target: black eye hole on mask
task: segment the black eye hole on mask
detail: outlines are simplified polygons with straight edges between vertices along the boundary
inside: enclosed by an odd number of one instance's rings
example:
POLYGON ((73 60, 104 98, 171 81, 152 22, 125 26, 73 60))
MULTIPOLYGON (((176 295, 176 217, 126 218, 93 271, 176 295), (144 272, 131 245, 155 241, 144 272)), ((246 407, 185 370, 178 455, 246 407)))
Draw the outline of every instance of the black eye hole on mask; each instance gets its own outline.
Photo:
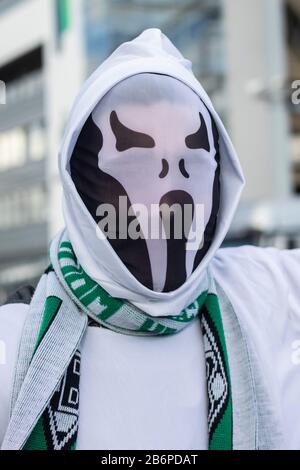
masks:
POLYGON ((191 149, 203 149, 209 151, 210 151, 210 146, 208 136, 207 127, 204 119, 201 113, 199 113, 200 119, 200 126, 196 133, 187 136, 185 140, 186 146, 191 149))
POLYGON ((112 111, 110 115, 110 120, 111 128, 116 138, 116 149, 121 152, 135 147, 138 148, 152 148, 155 146, 155 142, 152 137, 148 135, 143 133, 137 132, 128 128, 120 122, 118 117, 116 111, 112 111))

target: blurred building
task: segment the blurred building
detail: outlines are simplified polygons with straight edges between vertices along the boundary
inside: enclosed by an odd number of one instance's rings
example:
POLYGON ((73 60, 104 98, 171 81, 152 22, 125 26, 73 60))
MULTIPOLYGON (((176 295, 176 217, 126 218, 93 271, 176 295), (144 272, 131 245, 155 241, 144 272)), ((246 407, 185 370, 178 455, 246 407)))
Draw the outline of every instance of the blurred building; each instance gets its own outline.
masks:
POLYGON ((81 28, 77 20, 75 3, 63 0, 0 0, 0 78, 6 85, 6 104, 0 106, 0 303, 5 294, 24 282, 34 283, 46 267, 48 240, 61 223, 61 208, 57 166, 58 144, 61 138, 66 116, 72 101, 84 77, 83 69, 84 65, 80 52, 82 42, 79 33, 81 28), (69 25, 72 17, 72 29, 69 25))
POLYGON ((247 183, 242 200, 231 230, 231 239, 236 238, 238 242, 242 240, 257 243, 261 245, 275 245, 281 248, 300 246, 299 234, 300 228, 299 168, 300 164, 300 106, 292 102, 293 89, 292 84, 300 75, 300 4, 298 0, 245 0, 237 2, 233 0, 224 0, 225 7, 228 71, 227 78, 228 114, 230 133, 242 163, 247 183))
POLYGON ((23 282, 35 282, 45 266, 48 241, 62 224, 59 180, 57 166, 58 149, 70 107, 82 81, 122 42, 131 39, 148 27, 160 27, 185 55, 192 60, 194 72, 200 80, 229 129, 243 165, 248 183, 231 234, 231 243, 244 240, 261 244, 273 243, 279 246, 298 246, 300 233, 299 200, 295 195, 300 193, 300 108, 291 102, 291 82, 300 78, 300 6, 297 0, 44 0, 0 0, 0 79, 6 83, 6 104, 0 107, 0 298, 23 282))
MULTIPOLYGON (((287 0, 285 6, 286 33, 287 47, 287 55, 288 67, 287 74, 288 78, 287 83, 298 82, 298 88, 300 84, 300 4, 299 0, 287 0)), ((295 193, 300 194, 300 105, 293 104, 291 100, 288 100, 290 119, 290 152, 293 174, 293 178, 292 182, 295 193)), ((300 97, 299 92, 298 95, 300 97)))

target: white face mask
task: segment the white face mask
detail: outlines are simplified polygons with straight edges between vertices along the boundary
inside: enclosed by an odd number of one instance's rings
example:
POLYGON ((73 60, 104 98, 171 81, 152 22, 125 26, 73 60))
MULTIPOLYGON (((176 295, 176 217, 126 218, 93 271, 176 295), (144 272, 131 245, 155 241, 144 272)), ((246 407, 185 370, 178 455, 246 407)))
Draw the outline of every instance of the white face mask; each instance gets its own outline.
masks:
POLYGON ((207 108, 198 96, 190 88, 173 78, 163 75, 143 73, 124 80, 110 90, 98 104, 84 126, 76 143, 70 163, 71 176, 79 194, 94 220, 104 229, 108 229, 107 237, 115 251, 132 274, 145 286, 156 291, 172 291, 180 287, 196 268, 208 250, 214 234, 219 206, 219 155, 218 132, 207 108), (108 213, 101 210, 101 204, 111 204, 117 214, 115 222, 111 217, 100 218, 108 213), (129 217, 123 217, 131 205, 132 211, 129 217), (175 211, 170 219, 168 209, 172 206, 175 211), (125 225, 119 226, 121 216, 125 221, 125 225))

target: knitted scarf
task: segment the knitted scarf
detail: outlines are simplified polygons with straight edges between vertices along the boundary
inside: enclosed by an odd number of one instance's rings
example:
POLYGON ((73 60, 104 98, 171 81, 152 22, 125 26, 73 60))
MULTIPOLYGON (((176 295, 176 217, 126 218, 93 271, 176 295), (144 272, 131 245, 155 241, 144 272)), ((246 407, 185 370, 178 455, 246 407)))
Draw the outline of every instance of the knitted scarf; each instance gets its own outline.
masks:
MULTIPOLYGON (((23 431, 26 438, 21 447, 26 450, 75 450, 78 427, 80 378, 80 341, 89 322, 115 331, 119 333, 133 335, 170 335, 178 333, 194 321, 200 321, 204 338, 207 381, 209 449, 214 450, 220 449, 227 450, 232 449, 232 398, 229 366, 221 313, 218 298, 215 292, 213 280, 209 278, 194 302, 177 315, 161 317, 152 317, 129 303, 109 295, 103 288, 87 275, 79 264, 70 242, 64 235, 51 248, 50 253, 51 265, 41 279, 37 287, 31 306, 31 319, 27 321, 27 340, 23 341, 22 361, 19 361, 15 381, 15 395, 12 406, 25 399, 26 392, 34 402, 33 382, 52 382, 56 385, 49 397, 50 384, 48 388, 48 395, 45 391, 32 406, 36 410, 30 410, 26 415, 20 404, 20 410, 15 411, 15 415, 22 414, 22 423, 28 419, 28 429, 23 431)), ((9 425, 13 426, 14 415, 9 425)))

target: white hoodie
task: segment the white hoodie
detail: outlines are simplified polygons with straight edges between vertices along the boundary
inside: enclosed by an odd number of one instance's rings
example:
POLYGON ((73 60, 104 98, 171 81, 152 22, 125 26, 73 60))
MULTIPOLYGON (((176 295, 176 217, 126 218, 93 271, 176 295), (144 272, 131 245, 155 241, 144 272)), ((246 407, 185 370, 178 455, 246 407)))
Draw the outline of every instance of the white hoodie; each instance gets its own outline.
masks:
MULTIPOLYGON (((300 250, 286 252, 250 247, 219 249, 228 229, 243 186, 243 176, 236 156, 226 132, 208 97, 192 73, 190 64, 158 29, 146 31, 133 41, 121 45, 99 68, 84 85, 73 107, 60 154, 60 168, 64 191, 64 213, 68 233, 80 262, 88 273, 113 295, 126 299, 153 315, 177 313, 194 299, 203 273, 208 264, 214 276, 229 298, 248 339, 249 345, 255 352, 283 434, 282 448, 300 449, 300 311, 300 250), (218 127, 220 138, 221 166, 221 206, 215 238, 207 254, 196 270, 181 287, 172 292, 154 292, 141 285, 122 264, 107 241, 103 240, 99 251, 99 239, 95 237, 94 222, 79 197, 69 174, 69 159, 83 124, 99 101, 112 86, 131 75, 144 72, 154 72, 169 75, 180 80, 194 90, 202 99, 210 111, 218 127), (83 232, 75 220, 86 220, 83 232)), ((82 369, 80 387, 80 413, 77 449, 206 449, 208 440, 205 365, 202 338, 199 322, 195 322, 178 335, 154 338, 125 336, 103 328, 88 327, 82 346, 82 369)), ((20 335, 28 307, 24 304, 11 303, 0 308, 0 343, 5 346, 5 358, 0 365, 0 443, 8 424, 10 397, 20 335)))
POLYGON ((69 236, 79 261, 87 273, 98 282, 113 296, 126 299, 153 316, 178 314, 181 310, 194 301, 199 291, 199 285, 204 271, 225 237, 233 216, 244 184, 244 180, 238 159, 225 129, 213 107, 209 98, 193 74, 191 68, 191 63, 182 56, 165 35, 159 29, 148 29, 132 41, 121 45, 94 73, 88 80, 77 97, 71 112, 60 153, 60 171, 64 192, 64 216, 69 236), (156 292, 145 287, 129 272, 106 239, 99 240, 96 234, 95 222, 82 201, 70 176, 69 164, 72 153, 80 132, 87 119, 101 99, 114 85, 133 75, 147 72, 169 75, 182 82, 192 89, 199 96, 210 111, 218 129, 221 160, 221 173, 220 177, 221 195, 218 223, 213 241, 207 254, 198 267, 181 287, 171 292, 156 292))

